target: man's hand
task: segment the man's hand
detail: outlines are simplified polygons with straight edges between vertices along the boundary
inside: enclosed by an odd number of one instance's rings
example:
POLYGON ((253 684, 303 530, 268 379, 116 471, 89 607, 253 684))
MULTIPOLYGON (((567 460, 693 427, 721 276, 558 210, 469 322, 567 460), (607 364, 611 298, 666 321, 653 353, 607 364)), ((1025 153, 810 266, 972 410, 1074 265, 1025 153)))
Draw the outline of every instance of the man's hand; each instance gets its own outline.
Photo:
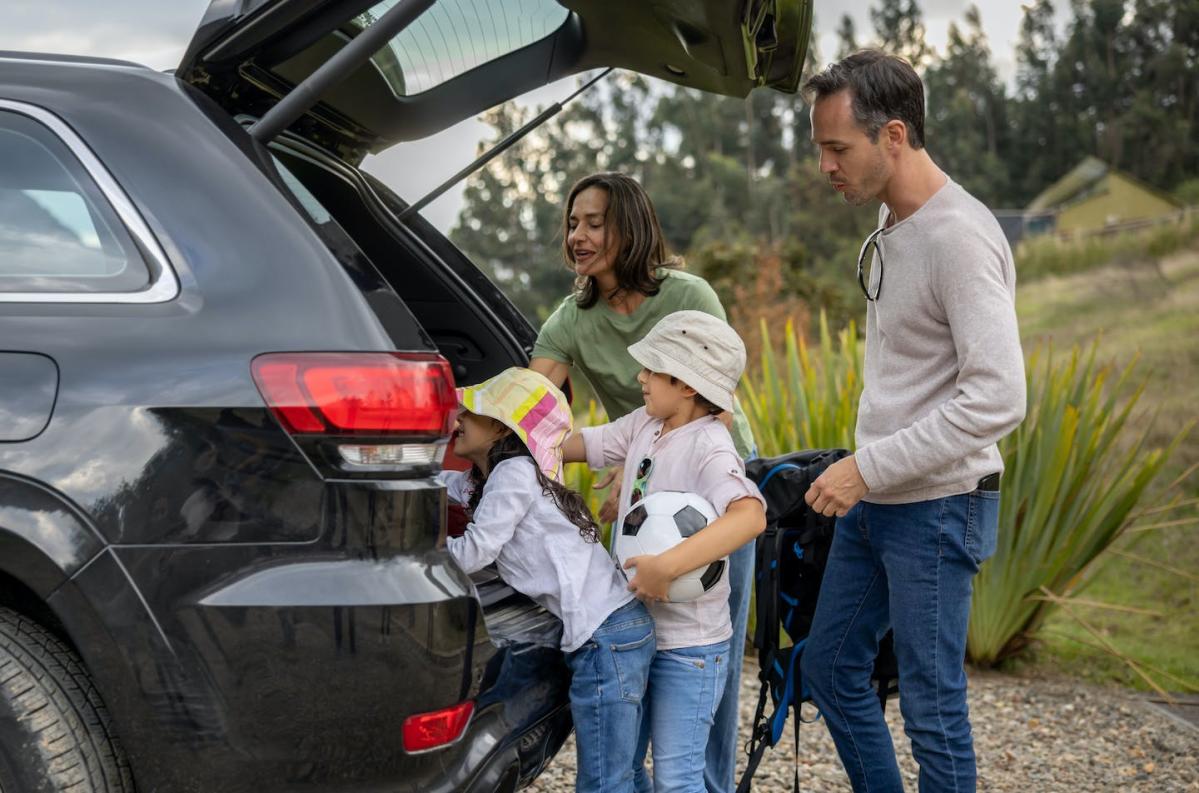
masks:
POLYGON ((862 477, 855 459, 852 454, 832 464, 815 480, 805 495, 805 501, 815 511, 826 516, 843 516, 868 493, 869 489, 862 477))
POLYGON ((601 506, 598 517, 602 523, 613 523, 618 516, 623 472, 623 467, 617 467, 609 470, 602 480, 593 485, 593 489, 601 490, 611 485, 612 488, 601 506))
POLYGON ((627 559, 623 565, 626 570, 635 567, 636 571, 628 586, 637 598, 645 602, 663 601, 667 599, 669 585, 674 579, 661 555, 639 555, 627 559))

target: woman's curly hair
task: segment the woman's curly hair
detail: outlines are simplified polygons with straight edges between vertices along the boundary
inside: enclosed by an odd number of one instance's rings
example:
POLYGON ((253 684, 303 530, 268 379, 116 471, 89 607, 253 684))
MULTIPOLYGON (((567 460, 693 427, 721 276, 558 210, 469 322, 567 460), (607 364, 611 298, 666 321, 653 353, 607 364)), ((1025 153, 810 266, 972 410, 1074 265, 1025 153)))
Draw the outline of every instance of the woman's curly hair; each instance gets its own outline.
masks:
MULTIPOLYGON (((599 543, 599 528, 584 500, 580 494, 547 477, 534 460, 537 480, 545 496, 549 496, 567 520, 578 528, 581 535, 587 542, 599 543)), ((494 443, 488 453, 488 471, 493 471, 501 461, 521 457, 532 458, 532 454, 522 440, 514 432, 510 431, 494 443)), ((469 477, 472 492, 467 505, 472 512, 477 508, 487 479, 477 465, 470 468, 469 477)))

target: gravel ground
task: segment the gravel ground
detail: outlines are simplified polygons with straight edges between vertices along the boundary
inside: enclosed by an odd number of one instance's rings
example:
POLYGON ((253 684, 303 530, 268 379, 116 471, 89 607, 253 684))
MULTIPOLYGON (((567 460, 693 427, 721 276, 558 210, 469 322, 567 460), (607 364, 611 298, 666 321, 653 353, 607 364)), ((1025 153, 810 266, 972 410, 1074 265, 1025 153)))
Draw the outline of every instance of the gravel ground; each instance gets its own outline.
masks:
MULTIPOLYGON (((970 708, 979 767, 979 791, 1031 793, 1089 793, 1093 791, 1128 791, 1162 793, 1199 790, 1199 731, 1157 710, 1134 694, 1118 689, 1102 689, 1068 680, 1028 679, 993 673, 974 672, 970 681, 970 708)), ((823 721, 801 727, 800 789, 814 793, 851 790, 823 721)), ((793 741, 790 724, 781 743, 767 753, 755 777, 755 792, 792 790, 793 741)), ((573 737, 530 790, 540 793, 566 793, 574 789, 575 759, 573 737)), ((907 789, 915 792, 917 775, 895 699, 888 704, 887 716, 907 789)), ((743 735, 747 734, 757 696, 756 671, 747 665, 742 678, 741 706, 743 735)))

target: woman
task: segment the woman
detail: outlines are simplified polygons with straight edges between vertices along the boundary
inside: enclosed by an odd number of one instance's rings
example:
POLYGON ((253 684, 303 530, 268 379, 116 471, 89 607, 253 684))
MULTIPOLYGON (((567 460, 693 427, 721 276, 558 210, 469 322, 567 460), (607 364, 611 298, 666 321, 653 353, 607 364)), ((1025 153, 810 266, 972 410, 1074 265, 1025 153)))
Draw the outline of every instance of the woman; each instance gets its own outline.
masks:
MULTIPOLYGON (((564 256, 576 275, 574 291, 544 323, 534 347, 530 367, 560 387, 574 368, 586 377, 611 420, 618 418, 643 405, 642 390, 636 377, 642 368, 629 354, 626 347, 642 339, 661 318, 679 310, 699 310, 726 320, 725 312, 714 290, 703 278, 681 271, 682 261, 667 255, 661 227, 649 196, 637 181, 623 174, 609 172, 589 175, 574 184, 565 203, 563 224, 564 256)), ((745 642, 733 641, 730 653, 729 676, 707 747, 706 777, 708 790, 732 790, 737 741, 739 677, 745 642)), ((730 608, 735 637, 745 637, 753 563, 753 543, 747 544, 730 557, 730 608)), ((730 429, 741 457, 751 457, 754 446, 749 426, 739 406, 735 406, 730 429)), ((615 487, 600 511, 601 520, 615 520, 619 493, 615 487)), ((615 470, 596 486, 601 488, 620 481, 621 471, 615 470)))

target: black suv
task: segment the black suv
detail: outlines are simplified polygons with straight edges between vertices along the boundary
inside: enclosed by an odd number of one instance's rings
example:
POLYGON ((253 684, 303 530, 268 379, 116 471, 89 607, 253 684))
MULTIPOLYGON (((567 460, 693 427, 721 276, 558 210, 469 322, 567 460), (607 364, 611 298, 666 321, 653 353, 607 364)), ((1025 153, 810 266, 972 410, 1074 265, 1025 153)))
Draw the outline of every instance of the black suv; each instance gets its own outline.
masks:
POLYGON ((176 72, 165 75, 125 62, 0 52, 0 791, 510 791, 536 777, 571 729, 556 620, 490 574, 467 578, 437 546, 448 519, 445 492, 432 478, 447 452, 455 381, 472 383, 528 358, 534 328, 462 254, 388 188, 357 168, 365 154, 427 134, 549 81, 600 65, 632 69, 701 89, 742 96, 760 84, 794 91, 809 34, 811 0, 503 0, 239 0, 215 0, 176 72))

